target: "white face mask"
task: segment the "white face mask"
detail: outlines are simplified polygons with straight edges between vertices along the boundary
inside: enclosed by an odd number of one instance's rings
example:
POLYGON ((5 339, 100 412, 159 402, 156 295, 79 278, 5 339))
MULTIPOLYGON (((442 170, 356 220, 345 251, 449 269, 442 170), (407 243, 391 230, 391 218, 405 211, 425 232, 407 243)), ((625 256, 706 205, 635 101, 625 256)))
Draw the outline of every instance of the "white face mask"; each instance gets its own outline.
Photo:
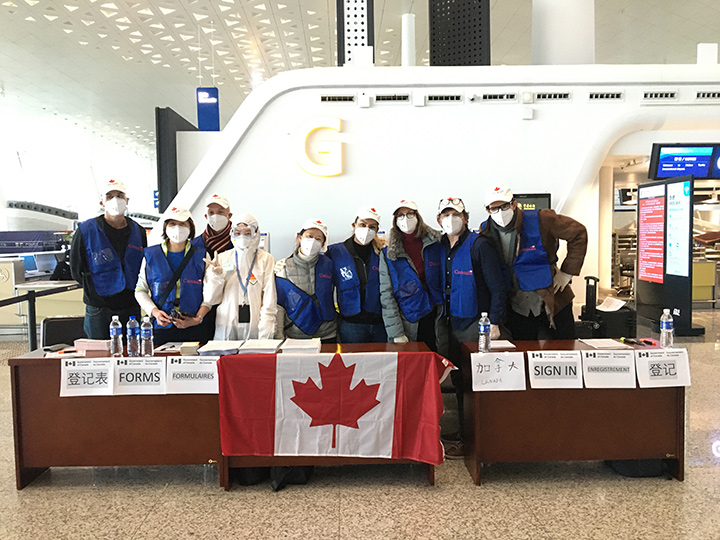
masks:
POLYGON ((357 241, 363 246, 369 244, 373 240, 376 235, 376 232, 368 227, 356 227, 354 231, 354 235, 357 241))
POLYGON ((219 214, 215 214, 208 217, 208 224, 214 231, 219 232, 225 229, 229 222, 228 218, 226 216, 219 214))
POLYGON ((319 253, 322 247, 322 244, 314 238, 302 238, 300 245, 300 251, 306 256, 313 256, 319 253))
POLYGON ((124 215, 127 208, 127 203, 125 199, 119 197, 115 197, 110 200, 105 202, 104 204, 106 212, 115 217, 119 216, 124 215))
POLYGON ((190 227, 179 226, 168 226, 166 229, 166 234, 170 240, 175 243, 184 243, 188 238, 190 234, 190 227))
POLYGON ((501 210, 495 213, 491 214, 491 217, 495 223, 501 227, 507 226, 512 220, 514 216, 514 209, 510 208, 506 210, 501 210))
POLYGON ((441 220, 441 224, 442 228, 446 234, 451 235, 457 235, 461 233, 463 229, 463 220, 461 216, 455 215, 448 215, 441 220))
POLYGON ((408 217, 410 216, 402 216, 397 218, 396 222, 399 229, 404 233, 409 234, 414 232, 417 226, 418 221, 416 216, 408 217))
POLYGON ((231 240, 235 248, 240 250, 244 250, 248 248, 251 244, 254 236, 242 235, 237 236, 231 236, 231 240))

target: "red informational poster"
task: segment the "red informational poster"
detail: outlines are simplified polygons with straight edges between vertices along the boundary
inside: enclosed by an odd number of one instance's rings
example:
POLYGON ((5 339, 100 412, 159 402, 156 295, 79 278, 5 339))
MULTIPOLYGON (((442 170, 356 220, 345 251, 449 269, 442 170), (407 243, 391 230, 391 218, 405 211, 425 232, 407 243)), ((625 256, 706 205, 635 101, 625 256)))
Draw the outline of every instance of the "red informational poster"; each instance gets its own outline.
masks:
POLYGON ((638 279, 656 283, 663 283, 664 271, 664 236, 665 214, 665 201, 664 186, 659 196, 651 196, 644 198, 641 192, 639 200, 638 238, 638 279))

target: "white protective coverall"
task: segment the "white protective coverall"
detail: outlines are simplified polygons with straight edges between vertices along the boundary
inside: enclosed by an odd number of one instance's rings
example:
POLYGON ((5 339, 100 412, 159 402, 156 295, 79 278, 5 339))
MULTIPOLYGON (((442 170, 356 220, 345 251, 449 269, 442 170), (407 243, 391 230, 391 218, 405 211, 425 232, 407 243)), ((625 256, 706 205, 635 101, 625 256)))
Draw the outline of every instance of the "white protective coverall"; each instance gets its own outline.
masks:
POLYGON ((234 219, 235 223, 244 223, 251 227, 254 233, 250 246, 245 249, 234 248, 218 254, 218 263, 224 272, 220 274, 214 273, 210 264, 206 270, 203 289, 204 301, 212 305, 218 304, 214 340, 270 339, 274 337, 277 308, 277 299, 274 272, 275 261, 272 255, 259 247, 260 235, 257 219, 249 214, 243 214, 234 219), (250 323, 238 324, 238 311, 240 304, 250 304, 250 323), (238 279, 238 275, 245 285, 249 273, 250 277, 248 282, 246 299, 238 279), (249 268, 255 258, 251 274, 249 268), (238 267, 236 272, 236 255, 238 267))

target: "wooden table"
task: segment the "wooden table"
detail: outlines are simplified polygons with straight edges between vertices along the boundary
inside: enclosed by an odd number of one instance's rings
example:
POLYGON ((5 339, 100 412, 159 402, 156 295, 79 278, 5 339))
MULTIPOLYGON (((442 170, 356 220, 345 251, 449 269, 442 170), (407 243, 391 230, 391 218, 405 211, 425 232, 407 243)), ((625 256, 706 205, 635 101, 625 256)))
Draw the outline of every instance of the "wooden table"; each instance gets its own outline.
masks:
MULTIPOLYGON (((468 376, 464 377, 466 452, 465 463, 475 483, 481 484, 482 463, 593 460, 664 459, 673 477, 682 481, 684 477, 684 453, 685 387, 619 389, 531 389, 528 378, 526 391, 504 391, 472 392, 470 354, 478 351, 477 343, 463 343, 462 369, 468 376)), ((548 350, 579 350, 592 348, 577 341, 512 341, 518 347, 512 351, 548 350)))
MULTIPOLYGON (((321 456, 222 456, 220 466, 220 484, 226 490, 230 490, 230 471, 234 468, 270 466, 347 465, 355 465, 413 463, 421 465, 425 468, 429 484, 434 486, 435 480, 435 469, 433 465, 406 460, 378 458, 321 456)), ((323 345, 321 349, 322 353, 348 352, 429 352, 428 348, 422 341, 403 344, 382 343, 370 344, 331 344, 323 345)))
POLYGON ((41 350, 10 361, 17 489, 22 489, 49 467, 60 466, 112 466, 181 465, 219 463, 221 458, 218 397, 214 394, 59 397, 61 364, 58 358, 43 358, 41 350))

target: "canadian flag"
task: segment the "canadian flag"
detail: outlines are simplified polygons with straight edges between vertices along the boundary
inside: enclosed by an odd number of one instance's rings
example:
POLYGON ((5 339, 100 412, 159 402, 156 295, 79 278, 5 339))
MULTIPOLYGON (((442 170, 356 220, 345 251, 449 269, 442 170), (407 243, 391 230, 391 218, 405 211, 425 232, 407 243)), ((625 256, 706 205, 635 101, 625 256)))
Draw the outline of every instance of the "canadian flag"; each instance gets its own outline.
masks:
POLYGON ((443 461, 439 422, 443 409, 440 383, 454 366, 434 352, 380 353, 338 353, 223 356, 218 362, 221 441, 223 455, 377 457, 413 460, 438 465, 443 461))

